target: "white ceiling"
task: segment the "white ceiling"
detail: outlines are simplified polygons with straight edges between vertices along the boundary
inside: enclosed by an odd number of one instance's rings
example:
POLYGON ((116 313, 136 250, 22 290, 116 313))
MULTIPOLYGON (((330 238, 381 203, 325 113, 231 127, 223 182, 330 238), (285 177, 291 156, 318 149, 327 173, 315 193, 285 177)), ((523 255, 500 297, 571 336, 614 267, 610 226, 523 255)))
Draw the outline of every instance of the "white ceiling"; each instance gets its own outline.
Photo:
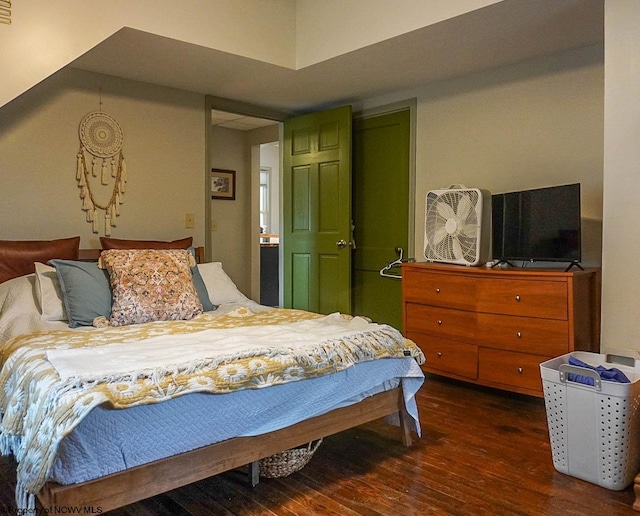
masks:
POLYGON ((212 110, 211 115, 211 119, 212 125, 225 128, 243 131, 247 131, 270 125, 277 123, 272 120, 248 116, 216 110, 212 110))
POLYGON ((491 6, 366 47, 299 70, 295 70, 127 28, 121 30, 73 62, 71 66, 91 71, 167 86, 247 103, 286 113, 300 113, 419 87, 431 82, 483 71, 529 59, 602 43, 604 38, 604 15, 603 0, 505 0, 491 6))

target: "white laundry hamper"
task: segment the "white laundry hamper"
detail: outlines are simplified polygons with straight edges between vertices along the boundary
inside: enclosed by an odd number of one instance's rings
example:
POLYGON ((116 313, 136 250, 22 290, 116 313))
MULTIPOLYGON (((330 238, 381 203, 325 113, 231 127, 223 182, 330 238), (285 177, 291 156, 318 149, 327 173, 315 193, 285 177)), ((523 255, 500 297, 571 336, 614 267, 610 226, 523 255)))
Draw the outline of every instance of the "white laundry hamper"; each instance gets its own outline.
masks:
POLYGON ((640 363, 632 358, 585 352, 573 352, 547 361, 540 364, 551 449, 554 467, 558 471, 612 490, 624 490, 640 471, 640 363), (601 365, 607 368, 615 367, 625 373, 631 383, 620 383, 601 379, 597 372, 587 368, 570 365, 568 359, 572 356, 594 367, 601 365), (594 386, 567 380, 570 372, 593 378, 594 386))

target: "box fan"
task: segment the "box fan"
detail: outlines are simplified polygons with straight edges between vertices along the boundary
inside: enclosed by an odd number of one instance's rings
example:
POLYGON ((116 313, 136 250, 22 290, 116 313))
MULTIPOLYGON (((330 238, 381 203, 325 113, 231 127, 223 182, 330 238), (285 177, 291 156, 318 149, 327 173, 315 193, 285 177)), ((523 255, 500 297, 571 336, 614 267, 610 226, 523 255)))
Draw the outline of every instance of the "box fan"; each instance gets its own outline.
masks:
POLYGON ((441 262, 471 266, 486 262, 489 258, 491 231, 491 193, 477 188, 467 188, 462 185, 451 185, 449 188, 429 191, 426 196, 425 209, 425 258, 429 261, 441 262))

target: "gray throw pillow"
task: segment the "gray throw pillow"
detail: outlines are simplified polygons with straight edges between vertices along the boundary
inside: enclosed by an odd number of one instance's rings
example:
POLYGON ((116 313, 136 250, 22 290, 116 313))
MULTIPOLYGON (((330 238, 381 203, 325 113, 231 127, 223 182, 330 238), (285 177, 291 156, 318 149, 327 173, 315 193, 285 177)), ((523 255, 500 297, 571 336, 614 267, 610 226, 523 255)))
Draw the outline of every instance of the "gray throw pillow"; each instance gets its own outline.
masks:
POLYGON ((66 260, 50 260, 49 264, 55 267, 57 276, 60 283, 63 296, 63 300, 69 323, 69 327, 74 328, 81 326, 92 326, 95 318, 101 316, 110 319, 112 304, 112 295, 108 271, 98 268, 97 262, 89 262, 66 260))

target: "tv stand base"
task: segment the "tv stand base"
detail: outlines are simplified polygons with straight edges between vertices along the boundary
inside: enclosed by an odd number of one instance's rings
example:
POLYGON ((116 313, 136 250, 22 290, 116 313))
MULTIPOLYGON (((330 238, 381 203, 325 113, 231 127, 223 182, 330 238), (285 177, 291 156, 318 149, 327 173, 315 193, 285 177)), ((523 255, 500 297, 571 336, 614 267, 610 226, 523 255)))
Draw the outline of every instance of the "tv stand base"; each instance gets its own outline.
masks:
POLYGON ((581 270, 585 270, 584 269, 577 260, 574 260, 566 267, 564 271, 567 272, 575 266, 581 270))
MULTIPOLYGON (((493 269, 494 268, 498 267, 502 264, 506 264, 506 265, 514 268, 517 267, 513 263, 506 259, 501 259, 492 264, 489 268, 493 269)), ((581 270, 584 270, 579 261, 573 259, 569 264, 564 270, 564 272, 569 272, 574 266, 581 270)), ((533 260, 530 261, 533 263, 533 260)))
POLYGON ((509 261, 505 259, 501 259, 493 264, 490 268, 494 268, 500 266, 501 264, 505 264, 512 267, 515 267, 515 265, 509 261))

